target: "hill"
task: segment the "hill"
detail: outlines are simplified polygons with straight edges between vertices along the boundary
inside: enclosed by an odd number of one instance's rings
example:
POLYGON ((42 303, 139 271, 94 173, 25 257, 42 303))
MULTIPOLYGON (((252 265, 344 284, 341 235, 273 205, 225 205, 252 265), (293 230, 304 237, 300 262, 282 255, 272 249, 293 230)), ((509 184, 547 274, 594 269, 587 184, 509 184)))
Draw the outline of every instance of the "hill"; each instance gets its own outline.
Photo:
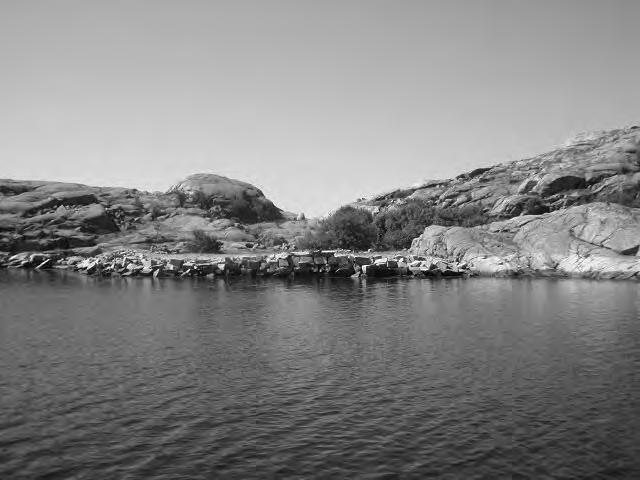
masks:
POLYGON ((417 186, 405 189, 398 189, 351 204, 378 213, 400 206, 411 200, 421 200, 440 208, 480 207, 489 217, 496 219, 510 218, 522 214, 538 214, 596 201, 613 202, 635 207, 640 205, 640 164, 638 142, 640 138, 640 126, 580 135, 568 141, 563 146, 534 157, 473 170, 459 175, 451 179, 426 181, 417 186))
POLYGON ((401 189, 352 204, 373 212, 381 241, 410 242, 410 253, 417 256, 429 256, 465 264, 475 273, 492 274, 574 275, 602 278, 640 278, 640 208, 640 165, 640 129, 636 126, 578 136, 557 149, 531 158, 474 170, 451 179, 430 181, 411 189, 401 189))
POLYGON ((248 183, 213 174, 196 174, 188 177, 165 192, 147 192, 128 188, 87 186, 82 184, 42 181, 0 180, 0 250, 9 251, 66 249, 115 245, 162 245, 180 248, 179 244, 191 239, 193 230, 201 230, 217 236, 228 244, 236 242, 253 244, 281 242, 291 238, 305 227, 304 223, 293 221, 294 216, 283 212, 264 196, 261 190, 248 183))

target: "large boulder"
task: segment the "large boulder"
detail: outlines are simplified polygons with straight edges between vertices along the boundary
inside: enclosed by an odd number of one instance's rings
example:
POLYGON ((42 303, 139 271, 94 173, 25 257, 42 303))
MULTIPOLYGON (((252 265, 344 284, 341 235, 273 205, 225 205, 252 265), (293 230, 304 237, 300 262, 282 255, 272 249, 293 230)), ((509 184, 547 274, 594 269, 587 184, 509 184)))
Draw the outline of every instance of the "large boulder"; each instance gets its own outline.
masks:
POLYGON ((412 244, 410 252, 415 255, 431 255, 468 263, 471 269, 479 273, 488 274, 550 273, 609 278, 621 278, 640 277, 640 258, 636 256, 640 243, 640 209, 631 208, 616 204, 598 202, 536 216, 529 215, 471 228, 429 226, 412 244))

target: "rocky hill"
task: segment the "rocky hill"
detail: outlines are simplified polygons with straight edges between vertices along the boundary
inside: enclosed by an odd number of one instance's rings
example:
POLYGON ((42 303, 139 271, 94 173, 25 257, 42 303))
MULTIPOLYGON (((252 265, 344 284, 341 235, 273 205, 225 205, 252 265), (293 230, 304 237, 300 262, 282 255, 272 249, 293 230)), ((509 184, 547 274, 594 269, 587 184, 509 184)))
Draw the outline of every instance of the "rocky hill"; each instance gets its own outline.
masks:
POLYGON ((532 158, 474 170, 450 180, 433 181, 409 190, 399 190, 355 204, 378 213, 392 211, 416 198, 442 209, 474 207, 483 210, 487 220, 486 224, 469 227, 430 225, 412 242, 410 253, 466 263, 472 271, 484 274, 575 275, 602 278, 640 278, 640 208, 640 176, 640 129, 634 127, 579 136, 558 149, 532 158))
POLYGON ((640 159, 639 155, 640 127, 634 126, 627 128, 581 135, 570 140, 564 146, 534 157, 473 170, 451 179, 427 181, 416 187, 396 190, 352 204, 376 213, 399 206, 412 199, 420 199, 439 207, 482 207, 490 217, 501 219, 513 217, 521 214, 538 214, 598 201, 615 202, 630 206, 640 206, 640 159))
MULTIPOLYGON (((411 243, 410 254, 463 264, 473 272, 488 274, 553 274, 616 278, 640 278, 640 126, 582 135, 551 151, 531 158, 473 170, 451 179, 429 181, 408 189, 400 189, 351 204, 373 212, 378 233, 403 233, 396 238, 411 243)), ((317 226, 317 221, 295 220, 295 215, 282 212, 257 188, 247 183, 212 174, 196 174, 188 177, 163 193, 55 182, 0 180, 0 250, 12 252, 30 250, 90 250, 99 247, 133 246, 166 248, 173 252, 182 250, 197 229, 212 234, 225 242, 225 251, 291 243, 317 226)))
POLYGON ((214 234, 227 243, 239 242, 251 244, 283 242, 300 233, 306 226, 292 220, 292 215, 284 213, 265 197, 261 190, 247 183, 212 174, 196 174, 188 177, 165 192, 147 192, 129 188, 95 187, 80 184, 40 181, 0 180, 0 250, 9 251, 68 249, 115 245, 165 245, 174 246, 191 238, 192 231, 197 229, 214 234))

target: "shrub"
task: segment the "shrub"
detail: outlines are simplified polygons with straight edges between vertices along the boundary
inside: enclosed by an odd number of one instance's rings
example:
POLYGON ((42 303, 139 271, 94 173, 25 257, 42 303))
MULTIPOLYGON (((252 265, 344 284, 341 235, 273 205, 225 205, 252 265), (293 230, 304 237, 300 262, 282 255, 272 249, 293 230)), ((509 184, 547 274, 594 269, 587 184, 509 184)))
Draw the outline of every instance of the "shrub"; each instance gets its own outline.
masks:
POLYGON ((295 242, 298 249, 315 250, 328 249, 334 246, 327 233, 321 230, 310 230, 312 229, 306 231, 302 237, 297 237, 295 242))
POLYGON ((179 207, 184 207, 187 200, 187 194, 183 191, 179 189, 175 189, 170 192, 176 199, 179 207))
POLYGON ((372 214, 366 210, 355 208, 351 206, 344 206, 339 209, 322 222, 321 226, 334 246, 340 248, 360 250, 367 249, 373 245, 376 240, 377 233, 372 214))
POLYGON ((373 216, 367 211, 349 206, 345 206, 339 209, 327 218, 321 221, 316 230, 307 230, 302 238, 297 239, 296 243, 299 248, 312 249, 339 248, 359 250, 366 249, 372 246, 376 239, 376 228, 373 222, 373 216))
POLYGON ((163 214, 161 207, 155 202, 150 205, 149 211, 152 220, 156 220, 157 218, 163 214))
POLYGON ((241 222, 246 223, 255 223, 259 221, 259 214, 252 206, 251 202, 243 196, 241 197, 236 197, 232 199, 227 208, 227 213, 230 218, 235 218, 241 222))
POLYGON ((256 223, 261 222, 274 221, 282 219, 282 211, 271 202, 267 200, 263 201, 256 200, 252 200, 243 195, 242 197, 237 197, 232 200, 229 206, 229 216, 237 219, 244 223, 256 223))
POLYGON ((265 231, 258 234, 258 239, 259 243, 267 247, 279 246, 287 242, 286 238, 272 231, 265 231))
POLYGON ((200 229, 194 229, 192 232, 194 238, 190 246, 192 250, 201 253, 216 253, 220 252, 223 244, 221 241, 219 241, 215 235, 209 234, 204 231, 200 229))
POLYGON ((470 227, 486 223, 491 220, 484 212, 482 206, 451 207, 443 208, 434 206, 426 200, 412 199, 402 205, 379 214, 375 217, 375 225, 377 229, 377 247, 385 249, 389 248, 398 249, 408 248, 411 244, 412 240, 420 235, 427 226, 434 225, 470 227))
POLYGON ((197 205, 203 210, 207 210, 213 206, 213 202, 211 197, 208 197, 203 191, 197 190, 192 193, 191 201, 197 205))

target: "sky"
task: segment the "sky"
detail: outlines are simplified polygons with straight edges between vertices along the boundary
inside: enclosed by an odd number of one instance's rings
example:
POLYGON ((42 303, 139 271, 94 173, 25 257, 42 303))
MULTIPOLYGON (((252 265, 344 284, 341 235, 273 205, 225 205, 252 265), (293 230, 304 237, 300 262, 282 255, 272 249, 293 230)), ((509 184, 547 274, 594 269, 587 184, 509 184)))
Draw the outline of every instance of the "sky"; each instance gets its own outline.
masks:
POLYGON ((545 152, 579 132, 620 127, 640 122, 640 64, 638 60, 640 4, 638 0, 421 0, 231 0, 227 1, 161 0, 0 0, 0 178, 55 180, 163 191, 191 173, 214 173, 254 183, 283 210, 320 216, 346 202, 432 178, 447 178, 469 170, 545 152))

